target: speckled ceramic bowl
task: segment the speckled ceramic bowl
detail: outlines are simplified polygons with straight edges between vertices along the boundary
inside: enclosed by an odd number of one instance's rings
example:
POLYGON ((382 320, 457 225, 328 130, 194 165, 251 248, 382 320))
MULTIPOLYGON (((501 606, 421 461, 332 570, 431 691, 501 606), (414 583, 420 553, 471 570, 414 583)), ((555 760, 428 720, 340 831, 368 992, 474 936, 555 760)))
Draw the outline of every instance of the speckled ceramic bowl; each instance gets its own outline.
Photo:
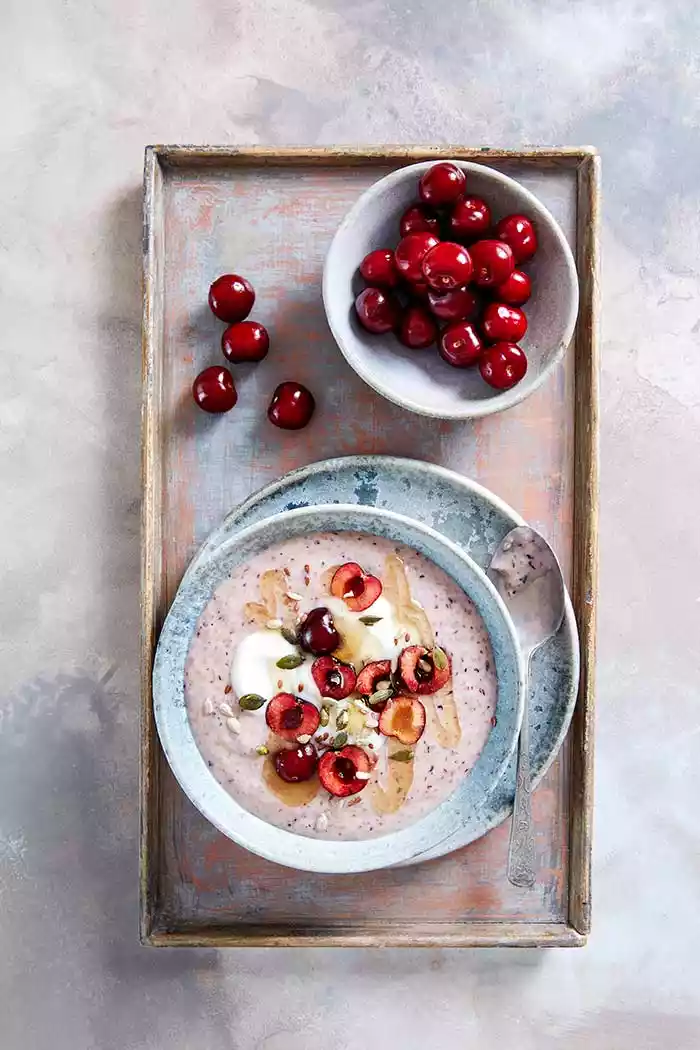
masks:
POLYGON ((211 595, 236 567, 270 546, 291 537, 322 531, 357 531, 383 537, 410 546, 449 574, 473 601, 489 632, 498 681, 497 722, 467 779, 471 806, 487 799, 501 777, 515 749, 523 710, 523 662, 511 619, 496 591, 483 572, 461 549, 432 529, 392 512, 361 506, 328 505, 289 511, 249 527, 221 545, 202 565, 187 574, 176 596, 161 633, 153 673, 154 712, 161 742, 174 773, 189 798, 220 831, 246 848, 270 860, 296 868, 327 873, 359 872, 411 861, 453 835, 461 828, 464 802, 461 788, 434 810, 410 826, 379 838, 342 842, 304 837, 268 824, 242 807, 213 776, 199 751, 190 726, 184 694, 184 668, 190 642, 198 620, 211 595))
POLYGON ((386 398, 414 412, 439 418, 464 419, 486 416, 518 404, 545 382, 561 359, 573 335, 578 309, 578 280, 572 252, 559 225, 541 202, 529 191, 513 179, 485 165, 455 161, 467 174, 468 193, 486 198, 496 220, 516 211, 528 214, 536 225, 539 245, 537 254, 525 267, 533 279, 533 298, 525 305, 529 329, 521 343, 529 359, 526 377, 509 391, 498 392, 485 384, 476 368, 454 369, 442 360, 434 348, 417 351, 405 348, 393 335, 375 336, 361 327, 354 312, 354 299, 364 285, 357 270, 361 260, 373 249, 397 246, 400 215, 418 197, 418 178, 434 161, 404 167, 381 179, 362 194, 338 228, 327 255, 323 278, 323 299, 329 326, 344 356, 362 379, 386 398))

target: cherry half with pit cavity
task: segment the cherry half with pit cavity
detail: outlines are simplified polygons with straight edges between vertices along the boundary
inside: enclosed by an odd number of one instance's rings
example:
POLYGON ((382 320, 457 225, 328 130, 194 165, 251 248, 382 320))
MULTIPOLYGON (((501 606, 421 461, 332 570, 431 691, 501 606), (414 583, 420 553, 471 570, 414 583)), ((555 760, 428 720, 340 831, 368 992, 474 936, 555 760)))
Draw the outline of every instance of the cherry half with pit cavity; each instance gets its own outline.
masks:
POLYGON ((301 384, 293 381, 285 381, 276 387, 267 412, 269 421, 281 429, 292 430, 298 430, 304 428, 310 421, 315 409, 315 401, 313 396, 307 388, 301 384))
POLYGON ((337 569, 332 579, 330 588, 332 596, 343 599, 348 609, 354 612, 363 612, 373 604, 382 593, 382 584, 378 578, 370 574, 366 574, 359 564, 351 562, 343 565, 337 569))
POLYGON ((446 292, 454 290, 465 285, 470 281, 473 271, 473 265, 469 253, 465 247, 454 242, 445 241, 439 243, 427 252, 422 261, 422 273, 425 280, 430 287, 439 292, 446 292))
POLYGON ((321 696, 336 700, 343 700, 356 689, 356 674, 352 666, 335 659, 331 655, 320 657, 313 662, 311 669, 312 676, 321 696))
POLYGON ((218 414, 227 412, 234 407, 237 401, 237 394, 231 372, 223 366, 211 366, 200 373, 194 381, 192 389, 194 400, 201 409, 212 414, 218 414))
POLYGON ((370 287, 363 290, 357 297, 355 301, 355 308, 358 319, 364 328, 374 334, 385 334, 397 327, 401 318, 401 304, 392 292, 381 288, 370 287))
POLYGON ((328 655, 338 648, 341 642, 341 637, 336 627, 330 610, 326 607, 316 607, 308 612, 303 618, 298 626, 297 634, 301 648, 317 656, 328 655))
POLYGON ((537 236, 533 223, 527 216, 519 214, 512 214, 502 219, 497 225, 496 234, 499 239, 510 246, 516 263, 521 263, 531 258, 536 253, 538 245, 537 236))
POLYGON ((219 277, 211 285, 208 296, 209 306, 216 317, 229 323, 242 321, 250 314, 255 301, 255 291, 248 280, 238 274, 227 274, 219 277))
POLYGON ((357 678, 355 690, 365 697, 369 697, 378 692, 391 686, 392 668, 391 661, 387 660, 371 661, 364 666, 357 678))
POLYGON ((279 750, 274 756, 273 763, 278 776, 287 783, 295 783, 307 781, 313 776, 316 771, 318 763, 318 756, 314 747, 310 742, 295 748, 279 750))
POLYGON ((433 207, 440 207, 453 204, 463 195, 466 184, 466 177, 464 171, 452 163, 443 162, 434 165, 422 174, 419 184, 419 196, 423 202, 433 207))
POLYGON ((319 712, 315 705, 291 693, 282 692, 275 695, 268 703, 265 714, 267 726, 278 736, 289 741, 295 741, 301 736, 312 736, 318 728, 320 723, 320 717, 319 712))
POLYGON ((399 670, 403 681, 409 692, 419 694, 433 694, 446 685, 451 676, 451 667, 450 660, 445 651, 437 647, 431 650, 423 646, 416 645, 405 648, 399 656, 399 670))
POLYGON ((507 390, 519 383, 527 372, 527 359, 525 354, 517 344, 510 342, 498 342, 486 349, 479 361, 479 369, 482 377, 486 383, 498 390, 507 390))
POLYGON ((525 334, 527 329, 527 318, 522 310, 504 303, 492 302, 485 308, 481 321, 481 328, 487 340, 493 343, 502 341, 517 343, 525 334))
POLYGON ((426 723, 426 711, 424 705, 417 698, 404 695, 399 695, 388 700, 379 718, 379 732, 386 736, 394 737, 404 744, 411 745, 416 744, 423 734, 426 723))
POLYGON ((370 779, 371 765, 369 757, 365 751, 355 745, 349 745, 337 751, 330 750, 325 752, 318 763, 318 773, 322 786, 332 795, 338 797, 346 797, 357 794, 365 788, 370 779))
POLYGON ((485 239, 472 244, 469 249, 474 269, 473 280, 480 287, 491 287, 502 284, 511 274, 515 267, 513 252, 508 245, 499 240, 485 239))
POLYGON ((266 328, 258 322, 247 320, 230 325, 223 333, 221 345, 224 356, 233 363, 257 362, 265 358, 269 350, 270 340, 266 328))

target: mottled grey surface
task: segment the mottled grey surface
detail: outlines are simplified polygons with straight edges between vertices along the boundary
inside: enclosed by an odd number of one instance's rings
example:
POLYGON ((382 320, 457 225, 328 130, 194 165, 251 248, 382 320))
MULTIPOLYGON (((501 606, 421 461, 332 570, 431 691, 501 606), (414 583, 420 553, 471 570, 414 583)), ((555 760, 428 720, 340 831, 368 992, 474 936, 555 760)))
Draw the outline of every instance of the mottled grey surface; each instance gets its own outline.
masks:
POLYGON ((696 1048, 700 1023, 698 934, 700 756, 698 726, 700 414, 700 62, 700 13, 694 0, 480 0, 255 0, 121 4, 6 0, 3 6, 0 261, 3 347, 0 410, 4 490, 0 520, 5 566, 0 604, 3 694, 0 746, 0 912, 3 1048, 130 1050, 205 1047, 209 1050, 361 1050, 382 1028, 402 1048, 508 1044, 523 1050, 696 1048), (600 147, 604 163, 602 584, 601 588, 594 934, 582 952, 147 951, 136 939, 138 466, 140 183, 143 145, 147 142, 358 142, 591 143, 600 147))

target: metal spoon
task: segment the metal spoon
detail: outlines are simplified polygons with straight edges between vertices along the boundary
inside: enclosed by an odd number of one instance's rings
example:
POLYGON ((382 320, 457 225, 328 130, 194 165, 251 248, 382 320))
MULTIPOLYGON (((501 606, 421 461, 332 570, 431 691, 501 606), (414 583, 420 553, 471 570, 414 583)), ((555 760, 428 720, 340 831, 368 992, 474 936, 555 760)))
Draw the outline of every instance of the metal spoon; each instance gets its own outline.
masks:
POLYGON ((531 663, 534 653, 560 629, 565 609, 565 588, 562 572, 555 554, 544 538, 529 526, 520 526, 513 529, 503 538, 490 563, 488 574, 504 601, 513 620, 523 653, 526 668, 524 688, 525 703, 519 739, 516 786, 508 860, 508 879, 514 886, 531 887, 535 881, 534 835, 532 826, 529 739, 529 684, 531 663))

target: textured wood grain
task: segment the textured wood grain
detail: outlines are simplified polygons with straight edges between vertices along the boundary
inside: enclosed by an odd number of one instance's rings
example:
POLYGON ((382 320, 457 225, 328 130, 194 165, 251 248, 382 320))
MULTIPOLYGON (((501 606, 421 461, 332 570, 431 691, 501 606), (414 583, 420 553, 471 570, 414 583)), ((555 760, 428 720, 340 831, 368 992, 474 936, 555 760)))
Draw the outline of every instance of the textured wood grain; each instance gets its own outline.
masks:
MULTIPOLYGON (((346 366, 327 331, 319 293, 322 262, 334 228, 364 187, 399 163, 446 155, 482 159, 515 175, 551 207, 586 267, 595 251, 595 239, 582 257, 595 159, 590 150, 508 152, 459 149, 289 150, 159 147, 147 153, 144 292, 144 480, 142 878, 142 939, 149 943, 581 944, 587 927, 579 902, 588 898, 590 775, 590 724, 586 713, 533 798, 540 878, 535 892, 516 890, 506 880, 507 826, 447 858, 409 869, 336 879, 287 871, 242 851, 210 826, 180 793, 157 745, 151 711, 150 672, 157 629, 189 558, 220 518, 251 491, 296 466, 334 454, 389 452, 441 462, 492 487, 549 536, 573 580, 575 598, 591 577, 591 558, 581 560, 579 537, 595 534, 594 500, 596 479, 589 471, 596 440, 586 442, 586 398, 594 396, 594 283, 584 283, 578 341, 551 382, 516 409, 474 424, 443 423, 409 415, 372 394, 346 366), (220 271, 236 268, 252 276, 258 292, 255 314, 271 328, 274 350, 261 366, 238 375, 240 398, 234 414, 215 424, 194 411, 189 392, 195 372, 218 359, 221 328, 205 307, 208 284, 220 271), (319 411, 312 427, 292 437, 274 432, 264 424, 263 408, 276 381, 294 375, 319 393, 319 411)), ((591 610, 576 600, 586 662, 593 658, 591 610)), ((587 662, 581 702, 592 705, 592 679, 587 662)))

